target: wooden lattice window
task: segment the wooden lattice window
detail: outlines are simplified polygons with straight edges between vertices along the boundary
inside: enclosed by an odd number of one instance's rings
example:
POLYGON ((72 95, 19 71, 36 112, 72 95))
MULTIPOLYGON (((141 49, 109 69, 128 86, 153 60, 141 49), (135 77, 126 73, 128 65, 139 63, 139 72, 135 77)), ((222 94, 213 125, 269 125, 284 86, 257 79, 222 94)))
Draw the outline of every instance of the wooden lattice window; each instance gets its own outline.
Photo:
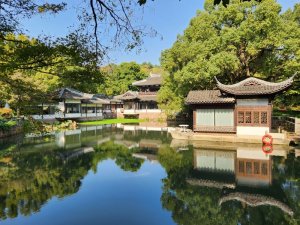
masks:
POLYGON ((254 113, 253 111, 253 124, 259 125, 260 123, 260 113, 255 111, 254 113))
POLYGON ((243 124, 245 119, 244 116, 244 112, 238 112, 238 122, 239 124, 243 124))
POLYGON ((250 162, 246 162, 246 173, 248 174, 252 174, 252 163, 250 162))
POLYGON ((245 123, 247 124, 251 124, 252 120, 251 119, 251 112, 247 111, 246 113, 245 111, 245 123))
POLYGON ((262 163, 261 166, 261 171, 262 175, 268 175, 268 167, 267 163, 262 163))
POLYGON ((269 111, 265 111, 254 108, 252 109, 246 108, 248 109, 238 109, 237 112, 237 123, 238 125, 247 126, 260 126, 267 127, 269 124, 269 111))
POLYGON ((267 124, 268 122, 268 115, 267 117, 268 113, 266 112, 261 112, 261 124, 267 124))
POLYGON ((254 174, 260 174, 260 163, 258 162, 254 162, 254 174))
POLYGON ((243 161, 239 161, 239 173, 244 173, 244 162, 243 161))

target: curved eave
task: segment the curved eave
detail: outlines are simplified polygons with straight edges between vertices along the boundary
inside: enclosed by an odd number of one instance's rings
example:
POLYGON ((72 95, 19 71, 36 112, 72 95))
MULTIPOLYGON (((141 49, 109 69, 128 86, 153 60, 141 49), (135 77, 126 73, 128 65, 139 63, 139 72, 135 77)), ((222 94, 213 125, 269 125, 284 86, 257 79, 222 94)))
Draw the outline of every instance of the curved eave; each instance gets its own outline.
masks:
POLYGON ((278 83, 274 83, 261 80, 257 78, 248 78, 238 83, 231 85, 227 85, 223 84, 215 77, 216 83, 217 81, 217 86, 220 90, 221 91, 225 93, 237 96, 244 96, 249 95, 253 96, 262 95, 273 95, 284 91, 288 89, 293 83, 294 78, 296 74, 284 81, 278 83), (252 86, 243 86, 248 82, 252 82, 250 81, 259 83, 257 84, 259 85, 253 85, 253 90, 234 90, 235 89, 241 87, 241 88, 245 87, 245 89, 246 89, 252 86))
POLYGON ((219 205, 220 205, 228 201, 239 201, 244 203, 252 207, 256 207, 260 206, 267 205, 279 208, 280 209, 284 212, 292 216, 294 213, 292 209, 287 205, 286 204, 275 199, 274 198, 261 195, 257 194, 257 195, 245 193, 241 193, 237 192, 238 193, 232 193, 222 197, 219 201, 219 205))

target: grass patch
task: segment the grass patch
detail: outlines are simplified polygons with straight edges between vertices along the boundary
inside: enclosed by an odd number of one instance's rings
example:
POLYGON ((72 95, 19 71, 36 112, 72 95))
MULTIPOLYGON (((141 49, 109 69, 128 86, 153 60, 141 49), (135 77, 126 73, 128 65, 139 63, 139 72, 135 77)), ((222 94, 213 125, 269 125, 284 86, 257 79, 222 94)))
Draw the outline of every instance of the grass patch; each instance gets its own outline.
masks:
POLYGON ((130 119, 118 118, 116 119, 108 119, 97 121, 82 122, 79 124, 84 125, 97 125, 114 124, 120 123, 124 124, 139 123, 145 121, 141 119, 130 119))

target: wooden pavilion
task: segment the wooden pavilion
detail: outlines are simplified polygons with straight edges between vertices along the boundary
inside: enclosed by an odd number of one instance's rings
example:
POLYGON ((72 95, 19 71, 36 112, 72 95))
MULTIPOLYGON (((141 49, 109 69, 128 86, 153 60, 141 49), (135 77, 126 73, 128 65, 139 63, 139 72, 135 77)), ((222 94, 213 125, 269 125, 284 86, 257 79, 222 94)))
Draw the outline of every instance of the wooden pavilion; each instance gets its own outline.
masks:
POLYGON ((292 85, 294 76, 280 83, 267 82, 254 77, 248 78, 238 83, 231 85, 222 84, 216 77, 217 89, 215 90, 202 90, 190 91, 186 99, 186 104, 192 107, 193 113, 193 131, 197 132, 220 133, 235 133, 238 135, 254 135, 259 136, 270 132, 271 128, 272 102, 276 95, 285 91, 292 85))

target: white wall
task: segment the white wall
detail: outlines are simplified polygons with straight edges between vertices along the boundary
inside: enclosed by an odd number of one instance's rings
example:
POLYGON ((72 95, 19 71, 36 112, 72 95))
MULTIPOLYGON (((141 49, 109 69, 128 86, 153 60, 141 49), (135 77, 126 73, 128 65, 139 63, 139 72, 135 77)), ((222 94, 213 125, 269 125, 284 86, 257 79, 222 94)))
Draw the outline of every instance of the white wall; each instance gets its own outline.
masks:
POLYGON ((269 127, 251 127, 241 126, 237 126, 237 135, 246 135, 261 136, 266 135, 264 134, 269 133, 269 127))
POLYGON ((269 104, 268 99, 237 99, 236 102, 237 102, 237 106, 267 106, 269 104))
POLYGON ((237 158, 242 159, 248 159, 265 160, 269 160, 269 154, 265 154, 262 150, 260 146, 260 148, 254 148, 248 147, 250 148, 244 147, 238 147, 237 150, 237 158))

